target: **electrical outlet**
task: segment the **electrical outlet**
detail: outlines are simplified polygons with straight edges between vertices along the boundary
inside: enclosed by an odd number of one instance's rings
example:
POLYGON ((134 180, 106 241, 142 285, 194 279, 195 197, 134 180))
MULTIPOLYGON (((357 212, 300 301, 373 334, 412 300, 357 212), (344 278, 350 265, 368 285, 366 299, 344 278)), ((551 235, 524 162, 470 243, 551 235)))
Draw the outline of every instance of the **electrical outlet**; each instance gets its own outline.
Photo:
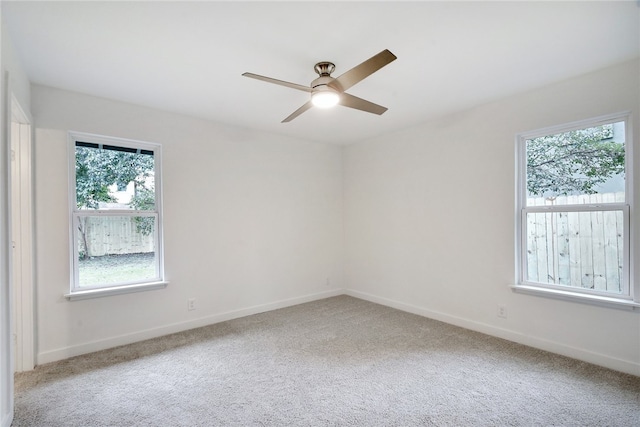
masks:
POLYGON ((497 308, 497 316, 501 318, 507 318, 507 311, 506 306, 502 305, 498 305, 497 308))
POLYGON ((188 311, 192 311, 196 309, 195 304, 195 298, 189 298, 187 301, 187 307, 188 311))
POLYGON ((325 286, 327 286, 327 287, 331 286, 331 282, 329 277, 327 277, 325 282, 325 286))

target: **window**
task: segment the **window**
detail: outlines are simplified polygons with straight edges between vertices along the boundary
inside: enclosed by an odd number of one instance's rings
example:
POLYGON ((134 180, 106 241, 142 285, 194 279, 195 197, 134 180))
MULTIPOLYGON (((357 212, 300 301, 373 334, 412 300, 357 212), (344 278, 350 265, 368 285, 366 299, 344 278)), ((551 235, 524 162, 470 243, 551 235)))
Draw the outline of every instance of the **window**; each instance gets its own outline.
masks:
POLYGON ((629 153, 629 114, 620 114, 518 135, 519 179, 518 211, 519 283, 515 288, 532 290, 559 296, 580 297, 587 300, 634 306, 634 291, 630 283, 630 237, 631 157, 629 153))
POLYGON ((161 199, 160 145, 77 133, 70 133, 71 219, 71 252, 72 268, 71 299, 142 290, 165 286, 163 274, 161 199))

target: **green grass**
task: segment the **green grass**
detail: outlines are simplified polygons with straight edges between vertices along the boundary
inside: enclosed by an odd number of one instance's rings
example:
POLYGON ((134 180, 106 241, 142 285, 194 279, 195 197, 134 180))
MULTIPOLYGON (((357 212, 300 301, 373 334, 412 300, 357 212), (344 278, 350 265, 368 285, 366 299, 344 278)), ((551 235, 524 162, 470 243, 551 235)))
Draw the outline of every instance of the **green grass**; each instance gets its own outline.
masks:
POLYGON ((80 287, 107 284, 113 284, 127 282, 132 282, 155 278, 155 253, 141 253, 118 255, 109 255, 94 257, 79 261, 79 283, 80 287))

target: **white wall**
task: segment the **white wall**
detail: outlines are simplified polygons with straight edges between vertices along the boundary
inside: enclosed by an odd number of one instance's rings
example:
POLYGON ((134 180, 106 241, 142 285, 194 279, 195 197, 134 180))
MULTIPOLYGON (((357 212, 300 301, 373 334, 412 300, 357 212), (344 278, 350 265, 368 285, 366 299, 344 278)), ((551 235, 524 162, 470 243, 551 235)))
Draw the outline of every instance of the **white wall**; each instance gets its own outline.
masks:
MULTIPOLYGON (((515 280, 515 133, 625 110, 634 111, 635 169, 640 175, 640 156, 638 124, 639 63, 635 61, 483 106, 342 149, 235 128, 122 103, 40 86, 33 86, 32 111, 36 120, 36 190, 38 305, 38 363, 42 363, 255 312, 340 293, 342 288, 357 296, 627 372, 640 374, 640 313, 512 293, 509 287, 515 280), (164 290, 71 302, 62 297, 69 285, 66 131, 71 130, 163 143, 166 269, 170 285, 164 290), (198 310, 188 313, 185 300, 196 297, 198 310), (497 304, 507 306, 508 319, 496 317, 497 304)), ((640 184, 636 186, 634 225, 640 223, 640 184)), ((640 266, 640 251, 635 252, 635 264, 640 266)), ((640 233, 635 232, 636 247, 640 248, 640 233)), ((634 277, 638 282, 640 269, 635 270, 634 277)))
POLYGON ((9 241, 9 188, 8 184, 9 174, 7 154, 9 150, 8 130, 12 95, 16 98, 25 113, 29 115, 30 103, 30 89, 28 79, 14 53, 10 39, 0 17, 0 144, 0 426, 7 426, 11 424, 13 412, 13 370, 11 359, 13 355, 11 341, 12 297, 9 270, 10 266, 9 241))
MULTIPOLYGON (((354 295, 574 357, 640 375, 640 310, 630 311, 600 307, 514 293, 508 286, 515 283, 515 135, 521 132, 631 109, 634 115, 635 201, 633 223, 635 227, 635 265, 640 266, 640 199, 639 64, 634 61, 433 121, 427 124, 346 147, 344 151, 345 188, 345 287, 354 295), (497 318, 497 304, 507 306, 508 319, 497 318)), ((636 284, 640 279, 640 268, 635 268, 634 277, 636 284)))
POLYGON ((9 260, 7 252, 8 232, 8 219, 9 211, 7 207, 8 201, 7 181, 8 175, 6 153, 9 142, 6 137, 7 133, 7 96, 5 84, 4 54, 5 50, 3 44, 5 43, 4 30, 0 15, 0 74, 0 119, 0 258, 0 397, 0 426, 9 427, 13 418, 13 372, 11 360, 12 350, 11 341, 11 288, 8 274, 9 260))
POLYGON ((36 232, 38 292, 38 364, 82 353, 207 324, 242 315, 337 294, 342 286, 342 161, 340 148, 214 124, 210 122, 41 86, 32 86, 32 111, 36 121, 36 232), (69 290, 69 238, 67 136, 69 130, 162 143, 163 157, 165 267, 169 285, 167 289, 70 302, 62 296, 69 290), (187 311, 187 298, 196 298, 196 311, 187 311))

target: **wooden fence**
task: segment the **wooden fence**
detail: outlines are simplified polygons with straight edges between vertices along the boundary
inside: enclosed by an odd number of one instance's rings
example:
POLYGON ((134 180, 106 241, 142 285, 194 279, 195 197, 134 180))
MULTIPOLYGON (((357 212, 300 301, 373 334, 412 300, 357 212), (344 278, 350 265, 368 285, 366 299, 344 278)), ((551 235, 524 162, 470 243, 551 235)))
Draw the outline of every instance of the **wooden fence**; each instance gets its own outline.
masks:
MULTIPOLYGON (((558 212, 528 213, 527 218, 527 269, 528 279, 535 282, 555 284, 619 293, 623 282, 622 271, 624 252, 623 245, 624 213, 617 211, 558 212)), ((608 193, 604 194, 559 197, 553 200, 543 198, 527 199, 528 206, 576 204, 593 204, 617 202, 624 202, 624 193, 608 193)))
MULTIPOLYGON (((117 254, 146 253, 154 251, 154 238, 153 233, 149 235, 145 235, 138 230, 134 217, 110 216, 103 217, 86 217, 86 235, 89 256, 99 256, 117 254)), ((81 235, 79 248, 83 253, 86 249, 82 241, 81 235)))

